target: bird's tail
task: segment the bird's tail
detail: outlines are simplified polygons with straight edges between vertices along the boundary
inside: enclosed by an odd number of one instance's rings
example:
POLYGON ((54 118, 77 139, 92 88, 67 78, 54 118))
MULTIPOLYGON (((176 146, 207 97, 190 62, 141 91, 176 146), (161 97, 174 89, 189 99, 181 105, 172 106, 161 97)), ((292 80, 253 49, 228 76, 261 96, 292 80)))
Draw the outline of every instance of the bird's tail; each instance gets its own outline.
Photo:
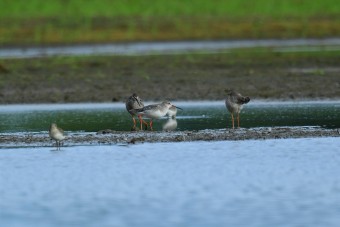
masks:
POLYGON ((242 97, 242 101, 241 99, 243 105, 244 104, 245 104, 249 102, 250 100, 250 98, 248 97, 242 97))
POLYGON ((138 109, 132 109, 128 110, 129 113, 134 115, 139 113, 142 112, 143 112, 144 108, 140 108, 138 109))
POLYGON ((135 112, 133 113, 139 113, 144 111, 144 108, 138 108, 140 109, 135 109, 131 110, 135 112))

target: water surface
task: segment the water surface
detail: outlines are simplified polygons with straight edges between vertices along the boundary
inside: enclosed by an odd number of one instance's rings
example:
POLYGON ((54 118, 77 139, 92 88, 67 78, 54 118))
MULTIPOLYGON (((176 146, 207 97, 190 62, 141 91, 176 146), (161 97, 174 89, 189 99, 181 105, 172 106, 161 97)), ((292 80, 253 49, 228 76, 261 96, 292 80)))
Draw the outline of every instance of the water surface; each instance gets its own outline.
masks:
MULTIPOLYGON (((132 120, 123 103, 105 103, 103 104, 62 104, 40 105, 4 105, 0 106, 0 133, 33 132, 39 132, 48 130, 50 123, 55 122, 66 131, 79 132, 95 132, 105 129, 111 129, 121 131, 127 131, 131 130, 132 120)), ((258 127, 291 126, 314 126, 328 128, 340 128, 340 101, 298 102, 259 102, 254 101, 246 105, 242 111, 241 116, 241 127, 247 128, 258 127)), ((175 102, 176 105, 182 107, 184 111, 179 111, 176 120, 169 120, 166 118, 154 121, 154 130, 161 130, 165 127, 169 126, 177 130, 192 130, 219 129, 231 127, 231 122, 230 115, 227 111, 223 100, 211 102, 175 102)))
POLYGON ((151 144, 147 143, 129 146, 88 146, 67 147, 58 152, 50 147, 5 149, 0 150, 0 226, 159 226, 252 226, 256 227, 273 226, 339 226, 340 222, 340 157, 339 152, 340 142, 339 138, 316 138, 312 139, 294 139, 255 141, 191 142, 151 144))
POLYGON ((209 41, 188 41, 166 42, 146 42, 124 43, 105 44, 83 45, 61 46, 32 47, 20 48, 4 48, 0 49, 0 58, 27 58, 38 57, 61 56, 101 55, 140 55, 163 54, 167 54, 202 53, 213 53, 226 52, 236 48, 253 48, 258 47, 271 48, 271 51, 278 52, 292 52, 335 51, 340 51, 340 38, 327 38, 325 39, 299 39, 277 40, 273 39, 261 40, 231 40, 209 41))

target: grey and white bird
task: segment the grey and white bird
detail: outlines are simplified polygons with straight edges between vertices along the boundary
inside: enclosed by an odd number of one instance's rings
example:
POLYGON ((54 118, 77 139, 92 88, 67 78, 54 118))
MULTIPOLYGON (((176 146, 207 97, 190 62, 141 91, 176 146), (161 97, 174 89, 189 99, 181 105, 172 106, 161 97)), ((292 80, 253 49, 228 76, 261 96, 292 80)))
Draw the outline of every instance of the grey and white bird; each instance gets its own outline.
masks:
POLYGON ((240 93, 236 92, 233 90, 225 90, 227 93, 227 97, 225 101, 225 103, 226 107, 231 114, 232 123, 232 127, 234 130, 234 114, 238 115, 237 116, 237 120, 238 128, 240 127, 240 114, 242 107, 243 109, 243 104, 245 104, 249 102, 250 100, 250 98, 246 96, 242 96, 240 93))
POLYGON ((177 113, 177 109, 183 110, 183 109, 176 106, 171 106, 168 111, 166 115, 170 118, 174 118, 172 119, 176 118, 177 113))
POLYGON ((167 114, 170 107, 174 107, 180 109, 182 109, 173 105, 168 101, 163 101, 162 103, 149 105, 137 110, 136 109, 136 113, 141 120, 141 116, 146 116, 144 117, 150 118, 150 127, 152 131, 153 129, 152 127, 153 123, 153 119, 157 119, 163 117, 167 114))
POLYGON ((60 128, 54 123, 53 122, 50 126, 49 133, 50 138, 56 141, 56 144, 57 150, 60 150, 61 145, 61 141, 65 139, 64 131, 60 128))
MULTIPOLYGON (((134 131, 136 128, 136 123, 135 116, 137 116, 135 110, 140 109, 144 107, 144 104, 141 98, 135 93, 134 93, 129 97, 128 98, 125 103, 126 107, 126 109, 130 114, 132 116, 133 124, 134 124, 133 127, 134 131)), ((147 128, 147 123, 142 119, 140 117, 141 123, 141 131, 142 129, 142 123, 146 125, 147 128)))

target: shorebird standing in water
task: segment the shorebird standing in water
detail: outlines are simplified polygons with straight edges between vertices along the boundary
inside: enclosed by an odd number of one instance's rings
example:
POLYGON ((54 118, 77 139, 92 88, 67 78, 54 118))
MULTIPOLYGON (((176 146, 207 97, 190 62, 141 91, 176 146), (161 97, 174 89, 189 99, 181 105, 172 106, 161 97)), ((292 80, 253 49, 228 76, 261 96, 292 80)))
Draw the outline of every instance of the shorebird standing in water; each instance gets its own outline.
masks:
POLYGON ((163 103, 157 104, 149 105, 137 110, 136 111, 137 114, 141 121, 141 116, 146 116, 144 117, 150 118, 150 127, 152 131, 153 129, 152 127, 153 123, 153 119, 157 119, 165 116, 168 112, 169 108, 173 107, 175 108, 182 109, 173 105, 170 102, 166 101, 161 102, 163 103))
POLYGON ((50 126, 49 133, 50 138, 56 141, 56 145, 58 151, 59 149, 60 151, 61 141, 65 139, 64 132, 61 128, 57 127, 58 126, 54 123, 53 122, 50 126))
MULTIPOLYGON (((136 121, 134 117, 136 116, 136 112, 135 111, 136 109, 140 109, 144 107, 144 104, 141 98, 140 99, 136 93, 133 93, 126 101, 126 103, 125 103, 127 111, 131 114, 134 125, 133 126, 133 130, 137 129, 136 128, 136 121)), ((141 123, 141 131, 142 129, 142 124, 143 122, 146 126, 147 129, 147 123, 143 120, 140 117, 141 123)))
POLYGON ((237 118, 238 128, 240 127, 240 117, 239 115, 244 103, 245 104, 247 103, 251 100, 249 99, 251 98, 243 96, 239 93, 232 90, 224 90, 226 91, 228 96, 227 97, 225 101, 226 106, 228 110, 231 114, 232 120, 232 127, 234 130, 234 114, 237 114, 237 118))

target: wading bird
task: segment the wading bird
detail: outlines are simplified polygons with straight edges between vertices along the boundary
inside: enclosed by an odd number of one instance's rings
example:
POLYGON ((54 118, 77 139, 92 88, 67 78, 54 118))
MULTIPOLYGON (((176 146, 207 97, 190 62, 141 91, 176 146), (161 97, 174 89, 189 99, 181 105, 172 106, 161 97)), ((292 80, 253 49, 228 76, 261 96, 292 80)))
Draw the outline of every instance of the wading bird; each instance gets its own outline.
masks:
POLYGON ((170 118, 174 118, 172 119, 176 118, 177 113, 177 109, 181 109, 182 110, 181 108, 175 106, 171 106, 168 111, 166 115, 170 118))
MULTIPOLYGON (((134 123, 133 128, 134 131, 136 128, 136 121, 134 117, 136 116, 136 112, 135 111, 136 109, 140 109, 144 107, 144 104, 141 98, 135 93, 134 93, 129 97, 128 98, 125 103, 127 111, 129 112, 132 117, 133 123, 134 123)), ((139 118, 141 122, 141 131, 142 129, 142 123, 146 125, 146 130, 147 128, 147 123, 141 118, 139 118)))
POLYGON ((234 114, 237 114, 237 118, 238 128, 240 127, 240 117, 239 115, 244 103, 245 104, 247 103, 251 100, 249 99, 251 98, 243 96, 239 93, 232 90, 225 90, 226 93, 227 91, 227 97, 225 101, 225 103, 226 107, 231 114, 232 122, 232 127, 234 130, 234 114))
POLYGON ((53 122, 50 126, 49 133, 50 138, 56 141, 56 144, 57 150, 60 150, 61 145, 61 141, 65 139, 64 132, 61 128, 57 127, 58 126, 54 123, 53 122))
POLYGON ((152 127, 153 123, 153 119, 157 119, 165 116, 168 112, 169 108, 174 107, 180 109, 182 109, 173 105, 168 101, 163 101, 162 103, 158 104, 149 105, 142 108, 136 110, 136 113, 140 119, 141 121, 141 116, 146 116, 144 117, 150 118, 150 127, 152 131, 153 129, 152 127))

